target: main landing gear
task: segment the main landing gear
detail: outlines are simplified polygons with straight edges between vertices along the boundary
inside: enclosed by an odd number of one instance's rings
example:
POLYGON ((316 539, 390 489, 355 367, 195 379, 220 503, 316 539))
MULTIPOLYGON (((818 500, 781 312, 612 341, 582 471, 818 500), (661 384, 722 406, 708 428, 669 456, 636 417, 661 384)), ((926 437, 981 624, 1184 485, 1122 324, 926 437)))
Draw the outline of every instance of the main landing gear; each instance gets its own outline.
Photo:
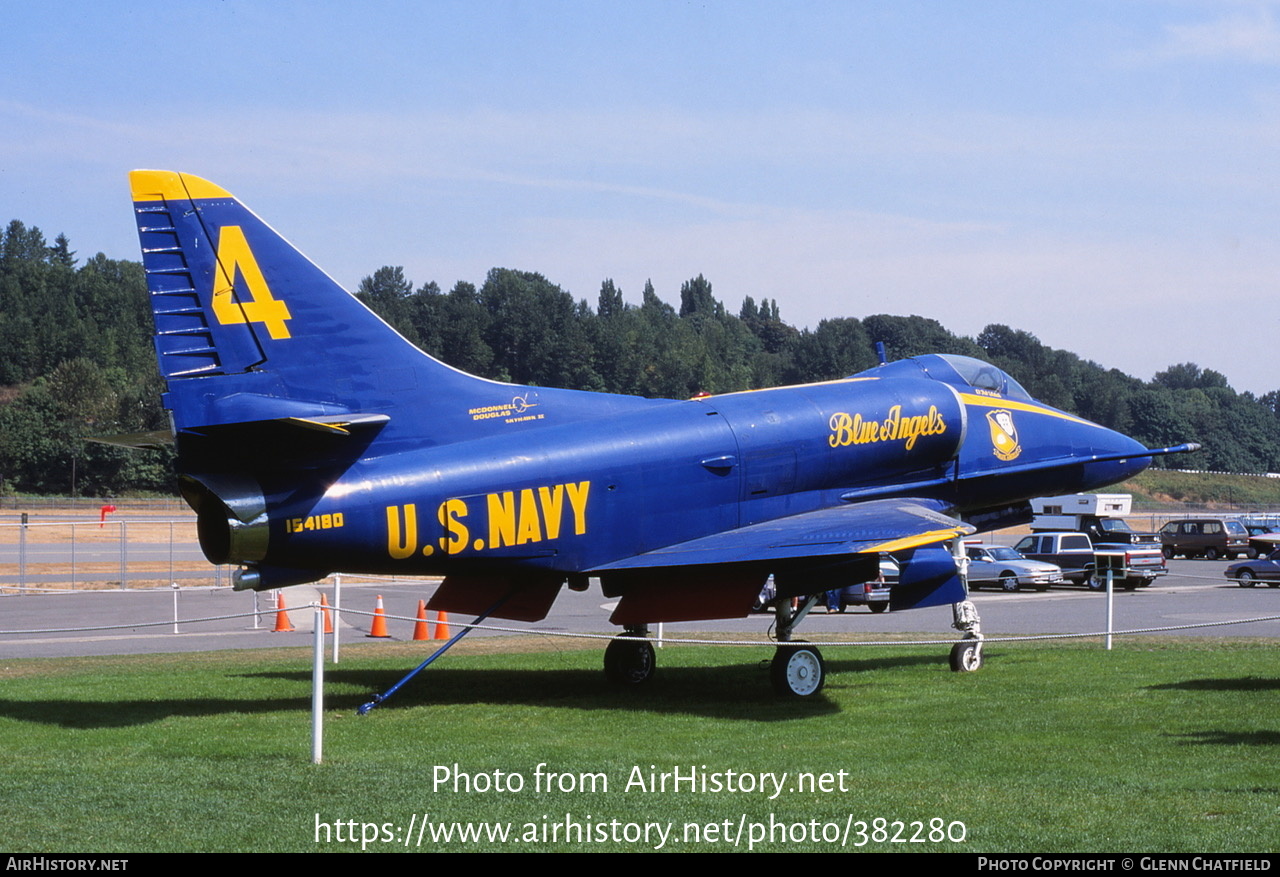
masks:
MULTIPOLYGON (((822 595, 804 596, 794 609, 788 597, 778 597, 775 602, 775 635, 778 643, 770 667, 770 681, 775 692, 786 697, 805 698, 818 694, 825 685, 826 667, 821 652, 812 644, 792 638, 796 629, 822 595)), ((648 625, 635 625, 624 628, 624 632, 610 642, 604 653, 604 668, 608 679, 619 686, 633 687, 648 682, 653 676, 656 665, 655 651, 648 635, 648 625)), ((963 639, 952 647, 949 658, 950 669, 955 672, 975 672, 983 666, 983 639, 978 612, 973 603, 966 599, 953 604, 953 627, 963 634, 963 639)), ((967 581, 967 559, 959 545, 954 551, 959 574, 967 581)))
POLYGON ((825 663, 819 650, 806 642, 790 640, 795 628, 817 602, 820 595, 812 595, 804 598, 797 609, 793 611, 789 598, 779 598, 775 604, 775 631, 779 644, 770 667, 771 684, 777 694, 790 697, 807 697, 817 694, 825 683, 825 663))
POLYGON ((775 692, 785 696, 805 697, 819 693, 825 682, 825 665, 820 652, 816 647, 801 641, 778 646, 770 668, 770 679, 775 692))
POLYGON ((609 642, 604 654, 604 667, 607 679, 617 685, 630 687, 646 683, 652 678, 656 668, 656 656, 652 643, 645 639, 637 639, 648 636, 648 625, 637 625, 624 628, 624 632, 609 642))

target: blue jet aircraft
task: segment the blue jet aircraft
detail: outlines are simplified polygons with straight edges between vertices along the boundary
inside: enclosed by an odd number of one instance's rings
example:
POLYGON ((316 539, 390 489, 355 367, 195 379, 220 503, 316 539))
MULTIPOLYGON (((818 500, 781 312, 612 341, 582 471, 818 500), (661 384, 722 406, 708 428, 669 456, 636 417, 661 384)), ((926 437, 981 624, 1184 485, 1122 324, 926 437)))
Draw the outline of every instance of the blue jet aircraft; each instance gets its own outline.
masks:
POLYGON ((970 671, 981 664, 981 639, 955 547, 963 535, 1029 520, 1029 497, 1095 490, 1137 474, 1156 456, 1193 447, 1148 449, 1126 436, 1038 402, 1005 372, 975 359, 951 355, 918 355, 839 380, 683 400, 654 399, 508 384, 462 373, 415 348, 221 187, 189 174, 142 170, 130 175, 135 210, 183 495, 197 513, 200 545, 211 563, 239 565, 236 588, 266 589, 315 581, 333 572, 444 576, 430 607, 530 621, 544 619, 562 586, 584 590, 593 578, 616 604, 610 620, 625 631, 605 650, 605 671, 617 682, 644 682, 655 667, 649 623, 746 616, 770 575, 779 593, 773 683, 783 693, 804 696, 820 691, 826 670, 816 647, 791 641, 795 627, 822 591, 877 578, 881 553, 891 553, 901 566, 891 609, 953 604, 964 638, 952 652, 952 667, 970 671))

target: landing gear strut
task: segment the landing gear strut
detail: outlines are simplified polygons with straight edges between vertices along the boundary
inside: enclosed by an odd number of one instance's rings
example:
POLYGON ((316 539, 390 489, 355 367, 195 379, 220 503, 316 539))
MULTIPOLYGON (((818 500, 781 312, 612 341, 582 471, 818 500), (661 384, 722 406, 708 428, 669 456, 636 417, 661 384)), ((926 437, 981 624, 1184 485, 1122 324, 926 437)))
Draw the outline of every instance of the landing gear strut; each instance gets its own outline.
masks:
MULTIPOLYGON (((952 604, 953 614, 953 627, 964 634, 963 640, 954 645, 950 653, 950 667, 953 672, 974 672, 981 668, 983 662, 982 647, 983 643, 978 612, 974 604, 967 600, 952 604)), ((968 559, 964 549, 962 540, 956 538, 951 545, 952 555, 955 560, 957 571, 965 586, 966 596, 969 591, 967 575, 968 559)))
POLYGON ((967 600, 953 605, 953 628, 964 632, 964 639, 953 646, 950 655, 950 666, 953 672, 974 672, 981 668, 983 661, 982 650, 983 640, 980 628, 980 620, 976 609, 972 603, 967 600))
POLYGON ((825 682, 825 664, 819 650, 811 645, 800 641, 792 642, 791 637, 795 628, 817 602, 820 595, 812 595, 804 598, 794 613, 788 598, 778 598, 775 609, 775 632, 779 644, 770 668, 771 683, 776 693, 791 697, 807 697, 819 693, 825 682))
POLYGON ((652 643, 645 639, 636 639, 636 637, 648 637, 648 625, 637 625, 624 628, 624 632, 609 642, 604 654, 604 667, 606 676, 612 683, 629 687, 643 684, 652 679, 656 666, 656 656, 652 643))

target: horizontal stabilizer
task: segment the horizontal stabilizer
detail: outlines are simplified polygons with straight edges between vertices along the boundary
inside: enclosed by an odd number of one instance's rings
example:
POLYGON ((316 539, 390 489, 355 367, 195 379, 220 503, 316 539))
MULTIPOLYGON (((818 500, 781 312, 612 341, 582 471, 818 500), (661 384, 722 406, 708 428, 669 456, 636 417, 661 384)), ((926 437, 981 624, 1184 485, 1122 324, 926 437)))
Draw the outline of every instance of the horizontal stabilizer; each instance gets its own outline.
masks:
POLYGON ((146 432, 87 437, 87 440, 102 444, 135 449, 158 450, 170 446, 174 443, 174 438, 171 432, 167 429, 146 432))
POLYGON ((307 418, 299 417, 282 418, 282 422, 291 425, 335 435, 350 435, 352 430, 379 426, 388 422, 390 417, 384 414, 369 414, 365 415, 332 415, 307 418))

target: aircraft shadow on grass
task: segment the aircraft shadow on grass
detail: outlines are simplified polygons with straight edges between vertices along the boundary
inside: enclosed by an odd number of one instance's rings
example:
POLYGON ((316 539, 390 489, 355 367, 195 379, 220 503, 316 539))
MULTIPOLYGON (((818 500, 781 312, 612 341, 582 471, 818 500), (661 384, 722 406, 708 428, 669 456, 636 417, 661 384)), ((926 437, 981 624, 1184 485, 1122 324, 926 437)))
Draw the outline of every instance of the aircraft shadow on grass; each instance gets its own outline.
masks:
MULTIPOLYGON (((796 712, 797 703, 760 690, 759 679, 769 673, 769 659, 710 667, 666 667, 653 684, 630 689, 606 684, 598 670, 570 668, 488 669, 433 667, 378 709, 441 705, 464 705, 477 702, 540 705, 585 709, 621 709, 759 721, 785 720, 839 711, 840 707, 820 693, 806 708, 796 712)), ((946 666, 934 655, 905 655, 870 659, 828 659, 827 689, 837 691, 866 685, 858 676, 866 671, 924 665, 946 666)), ((402 670, 327 670, 325 684, 357 685, 364 693, 349 697, 343 694, 329 700, 332 705, 349 700, 357 706, 396 682, 403 674, 402 670)), ((274 671, 250 675, 304 681, 310 677, 306 672, 274 671)))
MULTIPOLYGON (((435 668, 379 709, 466 705, 482 702, 589 710, 613 709, 752 721, 789 721, 838 712, 841 708, 823 693, 799 703, 761 692, 757 677, 769 673, 767 661, 711 667, 668 667, 661 670, 661 683, 636 690, 608 686, 597 669, 471 669, 435 668)), ((175 697, 171 699, 96 701, 65 699, 0 700, 0 717, 69 729, 101 729, 145 725, 166 719, 311 711, 310 693, 303 696, 226 698, 175 697)), ((350 712, 404 675, 399 670, 326 668, 326 712, 350 712)), ((863 686, 859 672, 939 663, 935 655, 905 655, 886 658, 832 660, 828 664, 839 673, 828 678, 827 688, 833 691, 863 686)), ((273 678, 309 686, 309 670, 227 674, 230 688, 236 679, 273 678)), ((366 720, 376 722, 376 712, 366 720)))
MULTIPOLYGON (((1149 686, 1148 691, 1176 691, 1222 693, 1242 692, 1261 693, 1280 691, 1280 678, 1246 676, 1246 677, 1199 679, 1149 686)), ((1222 729, 1213 729, 1174 736, 1189 745, 1256 746, 1280 746, 1280 731, 1259 730, 1233 731, 1222 729)))
POLYGON ((1243 745, 1250 746, 1275 746, 1280 745, 1280 732, 1274 731, 1240 731, 1210 730, 1181 735, 1176 735, 1188 744, 1203 745, 1218 745, 1234 747, 1243 745))
POLYGON ((1232 678, 1197 679, 1151 686, 1147 690, 1162 691, 1160 690, 1229 692, 1234 691, 1263 692, 1280 690, 1280 678, 1268 678, 1253 676, 1232 678))

